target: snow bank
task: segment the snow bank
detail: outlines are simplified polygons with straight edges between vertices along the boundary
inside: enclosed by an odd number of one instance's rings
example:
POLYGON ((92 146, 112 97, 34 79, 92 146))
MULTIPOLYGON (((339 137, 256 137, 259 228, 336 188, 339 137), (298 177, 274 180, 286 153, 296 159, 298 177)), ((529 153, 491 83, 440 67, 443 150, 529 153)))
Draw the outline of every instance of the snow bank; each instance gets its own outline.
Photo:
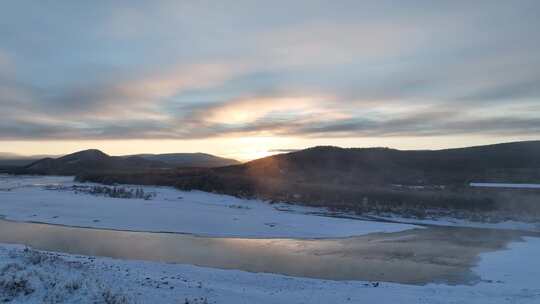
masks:
POLYGON ((480 222, 476 222, 464 219, 458 219, 449 217, 429 218, 424 219, 406 218, 397 215, 389 216, 379 216, 373 215, 369 218, 384 220, 389 220, 401 223, 411 224, 443 226, 458 227, 483 228, 493 229, 516 230, 536 232, 540 232, 540 223, 531 223, 515 221, 510 220, 496 223, 480 222))
POLYGON ((83 184, 74 183, 72 177, 30 176, 15 177, 11 176, 0 176, 0 214, 11 220, 40 222, 75 226, 138 231, 189 233, 208 236, 273 238, 322 238, 354 236, 377 232, 396 232, 419 227, 411 225, 326 217, 307 214, 321 210, 313 208, 294 207, 295 212, 279 211, 281 205, 273 205, 257 200, 246 200, 224 195, 219 195, 198 191, 184 192, 168 187, 143 187, 144 192, 156 192, 156 197, 151 200, 113 198, 61 190, 46 190, 47 186, 54 185, 64 187, 83 184))
POLYGON ((121 291, 116 285, 110 284, 101 279, 106 274, 101 270, 95 270, 88 266, 88 262, 83 259, 68 259, 62 258, 57 254, 37 251, 17 246, 0 247, 0 301, 12 303, 100 303, 117 304, 132 303, 132 298, 121 291))
POLYGON ((469 185, 472 187, 476 187, 497 188, 504 188, 523 189, 540 189, 540 184, 528 184, 508 183, 489 183, 471 182, 469 185))

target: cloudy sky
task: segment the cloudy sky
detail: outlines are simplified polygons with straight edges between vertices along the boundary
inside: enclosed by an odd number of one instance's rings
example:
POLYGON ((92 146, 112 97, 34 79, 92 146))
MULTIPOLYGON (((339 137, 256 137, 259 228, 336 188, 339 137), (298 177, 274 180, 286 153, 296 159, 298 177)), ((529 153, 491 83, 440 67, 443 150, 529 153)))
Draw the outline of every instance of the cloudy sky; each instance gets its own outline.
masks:
POLYGON ((540 139, 540 0, 499 1, 396 1, 338 1, 298 0, 276 1, 36 1, 3 1, 0 17, 0 151, 25 154, 66 153, 85 148, 99 148, 112 154, 202 151, 245 160, 282 150, 323 144, 346 146, 387 146, 406 149, 454 147, 514 140, 540 139))

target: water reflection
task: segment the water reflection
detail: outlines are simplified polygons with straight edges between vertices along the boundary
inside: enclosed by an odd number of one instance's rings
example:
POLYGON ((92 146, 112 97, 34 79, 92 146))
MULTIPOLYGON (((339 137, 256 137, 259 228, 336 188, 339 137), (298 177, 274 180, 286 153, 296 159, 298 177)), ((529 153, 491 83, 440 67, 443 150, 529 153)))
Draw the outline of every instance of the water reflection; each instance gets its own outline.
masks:
MULTIPOLYGON (((266 272, 314 278, 338 280, 380 280, 407 283, 425 283, 435 281, 461 281, 468 274, 468 270, 479 252, 488 250, 484 244, 476 251, 474 247, 460 248, 454 252, 446 249, 456 247, 460 240, 450 238, 433 243, 433 236, 438 230, 429 232, 425 229, 389 234, 376 234, 354 238, 317 240, 217 238, 202 237, 176 234, 131 232, 78 228, 30 223, 22 223, 0 220, 0 242, 7 243, 25 244, 37 249, 87 255, 189 264, 226 269, 235 269, 254 272, 266 272), (448 263, 449 258, 455 260, 455 264, 448 263), (442 263, 437 262, 436 258, 442 258, 442 263), (427 233, 429 243, 424 242, 427 233)), ((501 236, 492 249, 501 247, 514 236, 501 236)), ((441 235, 446 238, 449 234, 443 231, 441 235)))

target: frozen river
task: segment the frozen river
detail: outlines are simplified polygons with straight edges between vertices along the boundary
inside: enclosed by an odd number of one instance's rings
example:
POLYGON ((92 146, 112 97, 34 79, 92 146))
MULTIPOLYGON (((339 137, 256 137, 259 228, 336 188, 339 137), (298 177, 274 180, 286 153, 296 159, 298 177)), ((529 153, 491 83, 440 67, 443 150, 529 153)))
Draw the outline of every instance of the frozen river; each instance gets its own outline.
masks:
POLYGON ((335 280, 383 281, 416 284, 443 282, 454 284, 471 283, 478 279, 470 270, 475 264, 480 253, 499 250, 511 241, 518 240, 522 234, 518 232, 468 228, 433 227, 390 233, 375 233, 356 237, 329 239, 284 239, 204 237, 185 234, 136 232, 69 227, 65 226, 0 220, 0 243, 24 244, 37 249, 85 255, 186 264, 225 269, 236 269, 252 272, 275 273, 293 276, 335 280))

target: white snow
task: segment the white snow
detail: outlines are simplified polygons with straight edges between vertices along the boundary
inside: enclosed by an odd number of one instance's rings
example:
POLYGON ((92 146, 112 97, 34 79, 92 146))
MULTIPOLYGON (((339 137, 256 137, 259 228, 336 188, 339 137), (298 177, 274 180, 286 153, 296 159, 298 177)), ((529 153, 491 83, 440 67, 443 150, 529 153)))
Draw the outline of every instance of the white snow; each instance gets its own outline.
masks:
POLYGON ((280 275, 251 273, 232 270, 221 270, 185 265, 167 264, 152 262, 128 261, 38 252, 31 250, 24 251, 21 246, 0 245, 0 297, 10 297, 13 303, 187 303, 220 303, 224 304, 253 303, 325 303, 376 303, 385 304, 432 303, 436 304, 465 303, 493 304, 506 303, 540 303, 540 238, 527 237, 525 242, 514 242, 505 250, 482 254, 478 266, 472 269, 483 278, 478 284, 452 286, 441 284, 430 284, 423 286, 355 281, 331 281, 288 277, 280 275), (8 284, 15 281, 20 284, 8 284), (13 288, 21 285, 25 288, 13 288))
MULTIPOLYGON (((258 200, 249 200, 198 191, 184 192, 168 187, 143 186, 144 192, 154 192, 158 195, 152 200, 110 198, 63 190, 44 190, 47 185, 75 186, 72 177, 40 176, 15 176, 0 175, 0 215, 10 220, 39 222, 75 226, 140 231, 190 233, 207 236, 285 238, 311 238, 344 237, 379 232, 395 232, 420 227, 411 225, 326 217, 306 214, 322 210, 295 206, 272 205, 258 200), (288 207, 296 212, 278 211, 282 207, 288 207)), ((135 188, 139 186, 125 186, 135 188)))
POLYGON ((495 223, 483 222, 477 222, 464 219, 460 219, 448 217, 428 218, 423 219, 413 218, 407 218, 396 215, 380 216, 373 215, 369 218, 384 220, 389 220, 401 223, 425 225, 445 226, 456 227, 484 228, 491 229, 516 230, 538 232, 540 232, 540 223, 522 222, 509 220, 495 223))
POLYGON ((506 188, 525 189, 540 189, 540 184, 515 183, 487 183, 471 182, 469 185, 472 187, 477 187, 498 188, 506 188))

